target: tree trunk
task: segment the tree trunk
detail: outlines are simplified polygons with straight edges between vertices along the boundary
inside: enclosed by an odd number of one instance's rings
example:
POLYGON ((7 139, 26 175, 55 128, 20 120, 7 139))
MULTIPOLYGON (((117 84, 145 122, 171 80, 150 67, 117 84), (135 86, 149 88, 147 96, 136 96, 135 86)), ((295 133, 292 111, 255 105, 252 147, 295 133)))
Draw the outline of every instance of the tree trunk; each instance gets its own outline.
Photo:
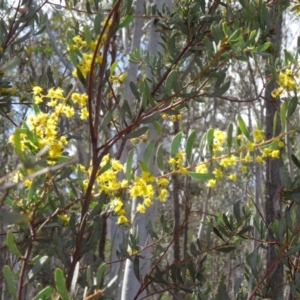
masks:
MULTIPOLYGON (((282 165, 282 159, 276 159, 268 158, 266 161, 266 175, 265 198, 266 199, 265 206, 266 224, 268 226, 276 220, 281 219, 281 206, 279 194, 280 183, 279 170, 282 165)), ((267 289, 265 297, 272 299, 282 299, 283 295, 283 264, 279 261, 275 266, 267 280, 268 289, 267 289)), ((271 93, 274 88, 276 88, 276 83, 267 86, 265 91, 266 117, 266 138, 267 140, 273 137, 273 121, 274 115, 280 108, 280 99, 276 99, 272 98, 271 93)), ((280 16, 275 24, 274 33, 271 38, 272 44, 277 46, 275 58, 280 56, 281 32, 282 20, 282 16, 280 16)), ((267 270, 271 265, 276 258, 275 248, 269 242, 267 252, 267 270)), ((277 5, 272 5, 270 15, 271 19, 275 19, 276 13, 277 5)), ((275 136, 279 134, 281 130, 279 121, 276 123, 275 136)), ((269 230, 268 239, 271 242, 275 238, 269 230)), ((266 78, 268 78, 269 73, 266 73, 266 78)))

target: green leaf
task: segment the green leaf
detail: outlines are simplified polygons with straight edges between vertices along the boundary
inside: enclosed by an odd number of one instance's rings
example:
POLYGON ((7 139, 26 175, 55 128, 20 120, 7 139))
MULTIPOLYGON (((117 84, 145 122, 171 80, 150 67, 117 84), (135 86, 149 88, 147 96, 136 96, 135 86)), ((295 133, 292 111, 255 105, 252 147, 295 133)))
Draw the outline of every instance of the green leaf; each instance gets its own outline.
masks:
POLYGON ((96 274, 97 282, 97 286, 100 287, 101 282, 103 278, 104 273, 106 268, 106 264, 104 263, 102 263, 97 270, 96 274))
POLYGON ((125 170, 125 174, 127 181, 129 181, 130 182, 132 174, 132 166, 134 151, 134 149, 132 149, 128 154, 126 162, 125 170))
POLYGON ((299 170, 300 168, 300 162, 297 157, 293 154, 291 154, 291 157, 293 162, 296 166, 299 170))
POLYGON ((221 246, 223 247, 216 248, 216 251, 227 253, 232 251, 236 249, 236 246, 221 246))
POLYGON ((251 32, 249 36, 249 41, 252 42, 253 42, 256 36, 257 31, 255 30, 251 31, 251 32))
POLYGON ((65 277, 62 270, 59 268, 57 268, 56 267, 54 276, 56 289, 60 296, 62 300, 71 300, 70 296, 69 295, 67 290, 65 281, 65 277))
POLYGON ((191 164, 191 158, 193 147, 195 141, 196 135, 196 131, 194 130, 189 134, 186 144, 186 157, 189 164, 191 164))
POLYGON ((227 42, 228 44, 231 43, 235 42, 240 38, 241 34, 241 28, 238 29, 228 38, 227 42))
POLYGON ((131 132, 124 136, 126 137, 123 138, 127 139, 130 139, 139 137, 147 132, 150 129, 147 127, 143 127, 139 128, 131 132))
POLYGON ((176 81, 177 77, 177 72, 176 70, 172 70, 169 74, 166 80, 166 92, 168 96, 171 96, 172 94, 172 87, 174 82, 176 81))
POLYGON ((163 151, 163 147, 161 143, 157 149, 156 156, 156 164, 158 168, 161 173, 162 175, 164 171, 164 166, 163 151))
POLYGON ((0 211, 0 222, 2 222, 12 224, 18 224, 25 223, 29 222, 29 217, 26 215, 21 215, 21 214, 4 211, 0 211))
POLYGON ((109 124, 112 118, 113 113, 112 110, 108 110, 103 119, 100 125, 100 128, 103 129, 109 124))
POLYGON ((155 144, 155 141, 153 140, 149 142, 145 148, 144 154, 143 157, 143 162, 145 162, 145 164, 149 167, 150 162, 153 157, 152 155, 155 144))
POLYGON ((171 157, 176 157, 174 156, 178 153, 179 149, 182 136, 182 132, 178 132, 180 133, 177 133, 175 137, 173 139, 171 143, 170 151, 171 157))
POLYGON ((214 130, 215 129, 212 128, 208 129, 206 137, 207 137, 207 144, 209 149, 211 153, 213 152, 213 148, 214 134, 214 130))
POLYGON ((253 227, 249 225, 245 225, 237 234, 240 235, 242 235, 247 232, 253 229, 253 227))
POLYGON ((292 97, 292 99, 288 102, 287 117, 288 118, 290 118, 292 116, 296 109, 298 104, 298 98, 296 97, 292 97))
POLYGON ((227 293, 226 289, 225 280, 225 276, 222 276, 219 284, 217 293, 214 299, 215 300, 230 300, 230 298, 227 293))
POLYGON ((112 166, 110 162, 106 163, 99 171, 98 176, 102 174, 111 168, 111 166, 112 166))
POLYGON ((249 132, 245 123, 241 116, 238 116, 237 119, 238 125, 241 131, 247 139, 251 142, 253 142, 253 140, 249 133, 249 132))
POLYGON ((150 123, 159 119, 160 117, 160 113, 157 111, 148 116, 144 118, 140 121, 141 124, 145 124, 150 123))
POLYGON ((54 290, 54 288, 50 286, 49 286, 45 288, 38 293, 32 300, 36 300, 51 299, 51 297, 50 297, 54 290))
POLYGON ((17 290, 14 281, 14 276, 9 266, 7 265, 6 264, 3 268, 3 274, 8 287, 8 290, 15 300, 16 298, 17 300, 17 290))
POLYGON ((206 181, 214 178, 214 175, 211 173, 203 173, 191 172, 187 172, 188 175, 193 178, 201 181, 206 181))
POLYGON ((224 241, 224 239, 219 230, 215 227, 213 227, 213 232, 220 238, 224 241))
POLYGON ((217 97, 225 93, 229 88, 231 84, 231 81, 226 82, 222 87, 221 87, 210 94, 209 97, 217 97))
POLYGON ((18 256, 20 258, 22 258, 23 257, 15 242, 13 234, 10 230, 8 230, 6 236, 6 243, 11 253, 18 256))
POLYGON ((139 272, 139 258, 137 255, 134 257, 133 264, 134 273, 138 281, 141 282, 141 280, 139 272))
POLYGON ((280 112, 281 128, 281 129, 283 133, 286 129, 286 115, 287 107, 287 103, 286 101, 282 103, 280 108, 280 112))
POLYGON ((98 13, 94 20, 94 30, 96 35, 99 35, 101 31, 101 23, 103 20, 103 15, 100 11, 100 13, 98 13))
POLYGON ((155 121, 153 121, 153 125, 157 134, 160 135, 161 133, 161 127, 159 123, 155 121))
POLYGON ((127 15, 123 18, 122 18, 118 27, 118 29, 120 29, 126 27, 132 22, 133 18, 133 14, 131 13, 130 13, 127 15))
POLYGON ((227 22, 223 22, 222 24, 222 28, 225 35, 226 36, 228 36, 228 29, 227 22))
POLYGON ((14 58, 8 61, 4 64, 0 66, 0 72, 8 71, 14 68, 18 65, 19 65, 20 61, 21 61, 20 57, 14 57, 14 58))
MULTIPOLYGON (((130 86, 131 91, 136 98, 140 103, 141 100, 140 95, 136 86, 134 82, 130 82, 129 86, 130 86)), ((128 100, 127 98, 126 100, 128 100)))
POLYGON ((203 156, 203 151, 205 144, 205 143, 207 139, 207 131, 202 137, 201 142, 200 140, 199 151, 200 156, 203 156))
POLYGON ((138 165, 139 163, 140 168, 143 172, 150 173, 148 166, 142 161, 138 161, 138 165))
POLYGON ((38 261, 34 264, 33 268, 28 272, 28 279, 30 280, 34 279, 34 278, 41 270, 46 262, 48 261, 49 257, 45 255, 45 256, 40 257, 38 261))
POLYGON ((297 244, 297 245, 290 249, 290 250, 283 254, 283 257, 287 257, 292 255, 298 252, 299 252, 300 248, 300 244, 297 244))
POLYGON ((289 65, 289 63, 296 64, 297 64, 297 63, 296 59, 292 56, 290 52, 285 49, 284 50, 284 59, 285 65, 289 65))
POLYGON ((230 152, 232 145, 233 128, 233 125, 234 124, 230 123, 227 130, 227 142, 228 152, 230 152))

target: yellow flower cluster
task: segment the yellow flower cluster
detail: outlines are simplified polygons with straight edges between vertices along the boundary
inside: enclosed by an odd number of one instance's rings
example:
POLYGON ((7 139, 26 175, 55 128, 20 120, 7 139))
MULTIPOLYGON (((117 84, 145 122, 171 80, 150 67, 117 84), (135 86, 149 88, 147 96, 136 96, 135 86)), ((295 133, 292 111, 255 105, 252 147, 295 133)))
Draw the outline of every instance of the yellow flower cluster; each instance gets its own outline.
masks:
MULTIPOLYGON (((212 188, 217 184, 217 180, 223 178, 227 172, 227 178, 232 181, 237 181, 237 176, 236 169, 231 169, 239 163, 241 164, 239 169, 241 173, 246 173, 248 169, 247 164, 253 161, 257 163, 263 163, 266 158, 270 158, 275 159, 280 157, 280 150, 285 144, 279 140, 274 140, 272 144, 261 146, 260 144, 264 139, 263 132, 258 128, 253 128, 252 135, 255 142, 251 142, 245 139, 242 135, 238 135, 236 138, 240 145, 234 154, 224 155, 218 158, 214 154, 213 159, 215 166, 212 172, 215 178, 207 180, 206 186, 212 188), (261 153, 254 155, 254 150, 257 148, 261 153), (235 154, 240 153, 239 157, 235 154)), ((226 133, 217 129, 214 133, 213 151, 222 151, 226 138, 226 133)), ((208 173, 207 163, 202 162, 194 168, 197 173, 208 173)), ((177 164, 183 162, 182 152, 180 152, 180 161, 178 161, 174 158, 170 158, 169 162, 175 170, 177 164)), ((184 174, 184 171, 180 172, 184 174)), ((181 165, 183 169, 185 168, 181 165)))
MULTIPOLYGON (((100 53, 95 54, 98 39, 100 38, 99 36, 92 40, 88 42, 84 40, 78 35, 73 37, 72 41, 73 43, 69 46, 69 50, 78 50, 80 54, 80 60, 77 67, 80 71, 84 77, 90 72, 92 60, 94 55, 95 55, 95 63, 97 64, 101 64, 103 59, 102 54, 100 53)), ((98 50, 103 46, 106 41, 108 37, 107 33, 112 24, 112 20, 109 20, 105 32, 102 36, 98 50)), ((122 76, 118 76, 118 82, 123 82, 125 79, 125 74, 122 74, 122 76)), ((76 68, 71 75, 78 77, 77 70, 76 68)), ((102 28, 106 22, 105 18, 101 24, 102 28)))
MULTIPOLYGON (((42 94, 42 88, 38 86, 33 86, 33 97, 36 107, 33 114, 28 115, 27 119, 27 123, 30 129, 37 138, 29 139, 27 134, 23 133, 21 135, 21 148, 23 152, 27 150, 32 153, 35 153, 46 146, 49 147, 47 160, 48 164, 54 164, 56 160, 61 154, 64 148, 67 146, 68 142, 67 137, 63 135, 63 133, 59 131, 58 123, 61 116, 69 118, 73 117, 75 113, 74 105, 67 105, 67 100, 61 88, 50 88, 46 94, 42 94), (49 108, 47 114, 39 109, 38 105, 45 102, 45 103, 49 108)), ((83 94, 79 94, 73 93, 72 98, 73 102, 78 103, 81 107, 86 106, 87 95, 83 94)), ((81 109, 81 118, 83 119, 87 117, 88 113, 85 107, 81 109)), ((14 134, 10 138, 9 140, 12 144, 14 140, 14 134)))
MULTIPOLYGON (((271 94, 273 98, 277 98, 278 97, 285 91, 290 91, 296 88, 297 86, 297 84, 295 78, 296 78, 300 75, 297 73, 293 74, 292 70, 290 69, 286 69, 284 73, 280 73, 279 76, 277 83, 278 83, 279 87, 279 88, 273 90, 271 94)), ((299 88, 296 89, 299 90, 299 88)))
POLYGON ((179 114, 169 115, 167 113, 163 113, 161 116, 163 120, 164 118, 164 120, 169 119, 172 123, 173 121, 173 123, 182 119, 182 117, 183 113, 181 111, 179 114))
MULTIPOLYGON (((125 180, 120 181, 119 176, 123 169, 122 164, 117 160, 109 157, 109 155, 105 155, 102 160, 100 166, 102 168, 108 165, 111 166, 105 172, 99 173, 96 178, 96 183, 93 189, 93 193, 103 192, 112 197, 112 199, 109 203, 110 208, 118 217, 117 224, 124 224, 129 222, 125 215, 124 204, 119 194, 121 190, 127 189, 129 194, 132 198, 141 197, 144 202, 137 204, 137 212, 141 213, 145 213, 147 207, 151 206, 153 202, 152 201, 155 197, 158 201, 165 202, 169 191, 165 188, 169 185, 169 181, 166 177, 156 178, 148 172, 142 172, 140 176, 135 177, 132 184, 130 184, 125 180)), ((79 167, 80 172, 84 172, 87 178, 83 182, 83 188, 86 189, 89 181, 89 177, 91 172, 91 167, 87 170, 82 166, 79 167)))
POLYGON ((183 151, 179 151, 175 156, 176 157, 171 157, 168 162, 172 166, 173 170, 177 170, 175 171, 182 174, 186 174, 187 172, 186 168, 184 166, 183 168, 184 157, 184 153, 183 151))

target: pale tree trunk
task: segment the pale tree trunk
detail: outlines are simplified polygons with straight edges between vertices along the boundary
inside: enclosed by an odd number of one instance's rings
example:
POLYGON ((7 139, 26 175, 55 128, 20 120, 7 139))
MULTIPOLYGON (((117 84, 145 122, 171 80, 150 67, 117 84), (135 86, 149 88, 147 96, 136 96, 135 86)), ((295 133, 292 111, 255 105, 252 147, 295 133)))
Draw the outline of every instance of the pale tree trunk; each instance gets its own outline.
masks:
MULTIPOLYGON (((280 186, 279 170, 282 165, 282 159, 272 159, 268 158, 266 162, 266 167, 265 206, 266 223, 267 227, 277 219, 280 219, 281 215, 281 205, 279 192, 280 186)), ((277 299, 283 299, 283 267, 282 262, 278 261, 267 280, 268 291, 265 297, 276 300, 277 299)), ((273 121, 274 115, 279 108, 280 110, 280 99, 273 99, 271 95, 272 90, 277 87, 275 83, 271 85, 268 85, 265 91, 266 107, 266 138, 267 140, 273 137, 273 121)), ((280 55, 281 36, 282 16, 280 17, 275 25, 275 31, 271 38, 271 42, 278 47, 276 55, 278 58, 280 55)), ((276 254, 275 249, 272 243, 269 243, 267 251, 267 269, 269 268, 276 258, 276 254)), ((271 19, 275 19, 276 13, 277 5, 272 5, 270 15, 271 19)), ((281 130, 279 122, 276 123, 275 137, 279 134, 281 130)), ((271 242, 275 239, 273 235, 269 230, 268 239, 271 242)), ((268 77, 269 73, 265 75, 268 77)))
MULTIPOLYGON (((123 244, 125 240, 125 234, 124 229, 116 224, 116 220, 112 219, 108 219, 108 237, 111 243, 111 251, 110 262, 116 262, 111 265, 110 270, 108 277, 108 282, 113 281, 117 276, 116 300, 120 300, 122 296, 122 289, 124 278, 121 273, 123 266, 123 262, 118 262, 117 251, 119 248, 120 244, 123 244)), ((143 32, 142 31, 144 21, 143 18, 134 18, 134 27, 132 35, 132 41, 130 49, 128 49, 126 35, 127 34, 126 30, 123 30, 123 37, 124 49, 127 55, 140 47, 143 32)), ((130 82, 137 84, 137 79, 138 65, 130 62, 129 61, 126 70, 127 76, 124 85, 124 89, 123 100, 127 100, 130 106, 133 107, 133 101, 134 97, 131 91, 130 86, 130 82)), ((144 13, 144 1, 137 1, 136 3, 134 15, 138 16, 142 16, 144 13)), ((124 164, 126 160, 128 153, 128 149, 126 146, 121 153, 120 161, 124 164)), ((119 105, 123 106, 123 102, 119 105)))
MULTIPOLYGON (((148 208, 145 214, 136 213, 137 204, 141 202, 141 198, 135 198, 132 202, 131 216, 132 228, 131 234, 136 235, 139 239, 139 244, 142 248, 151 243, 151 238, 147 233, 146 225, 147 225, 149 221, 153 224, 157 214, 157 203, 154 199, 152 207, 148 208)), ((134 273, 132 261, 127 259, 125 265, 124 277, 123 282, 121 300, 127 300, 140 299, 146 296, 146 291, 144 291, 137 296, 137 294, 140 288, 141 284, 137 279, 134 273)), ((163 49, 158 43, 162 41, 158 32, 155 20, 154 19, 150 22, 148 45, 147 49, 152 55, 156 55, 159 52, 163 53, 163 49)), ((151 260, 146 258, 150 256, 153 247, 149 247, 140 253, 145 259, 139 259, 139 268, 140 278, 143 280, 150 269, 151 260)), ((171 8, 172 0, 157 0, 153 2, 160 11, 164 2, 168 7, 171 8)), ((157 136, 154 128, 151 124, 149 127, 149 132, 148 141, 156 140, 157 136)), ((145 149, 145 143, 143 147, 142 144, 138 149, 137 157, 136 161, 141 160, 145 149)), ((151 160, 149 169, 152 174, 155 174, 154 164, 151 160)), ((147 68, 146 73, 147 78, 151 78, 151 70, 147 68)), ((128 72, 133 72, 135 66, 131 66, 128 72)), ((142 1, 137 1, 137 5, 141 5, 142 1)), ((139 45, 134 45, 138 48, 139 48, 139 45)), ((136 81, 136 75, 134 80, 130 81, 136 81)))

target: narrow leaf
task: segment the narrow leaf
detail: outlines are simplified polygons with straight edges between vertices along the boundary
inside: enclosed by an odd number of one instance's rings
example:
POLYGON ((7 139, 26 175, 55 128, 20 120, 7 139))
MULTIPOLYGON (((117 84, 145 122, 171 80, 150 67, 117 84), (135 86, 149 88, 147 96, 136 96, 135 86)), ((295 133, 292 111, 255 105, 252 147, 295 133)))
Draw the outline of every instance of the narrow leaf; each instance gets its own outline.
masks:
POLYGON ((283 133, 286 129, 286 115, 287 107, 287 103, 286 101, 282 103, 280 108, 280 112, 281 128, 281 129, 283 133))
POLYGON ((162 175, 164 171, 164 167, 163 152, 163 147, 161 143, 157 149, 156 156, 156 164, 158 168, 161 173, 162 175))
POLYGON ((11 253, 14 253, 12 254, 16 255, 21 258, 23 257, 15 242, 13 234, 10 230, 8 230, 6 236, 6 243, 11 253))
POLYGON ((38 300, 47 299, 51 299, 51 297, 50 297, 54 290, 54 288, 50 286, 49 286, 45 288, 38 293, 32 300, 38 300))
POLYGON ((71 300, 71 299, 68 293, 65 282, 65 277, 62 270, 59 268, 57 268, 56 267, 54 276, 56 289, 60 296, 62 300, 71 300))
POLYGON ((249 132, 245 123, 241 116, 238 116, 237 119, 238 125, 241 131, 247 139, 251 142, 253 142, 253 140, 249 133, 249 132))
POLYGON ((143 127, 139 128, 131 132, 124 136, 126 137, 123 138, 127 139, 130 139, 139 137, 147 132, 150 129, 147 127, 143 127))
POLYGON ((298 104, 298 98, 296 97, 294 97, 289 101, 288 106, 287 118, 290 118, 292 116, 296 109, 298 104))
POLYGON ((232 141, 233 129, 233 125, 234 124, 230 123, 227 130, 227 143, 228 151, 229 153, 232 146, 232 141))
POLYGON ((293 154, 291 154, 291 157, 293 162, 296 166, 299 170, 300 168, 300 162, 297 157, 293 154))
POLYGON ((155 144, 155 141, 153 140, 149 142, 146 147, 144 152, 143 159, 143 160, 148 167, 149 167, 150 162, 153 157, 152 155, 155 144))
POLYGON ((191 164, 191 158, 193 147, 195 141, 196 135, 196 131, 194 130, 189 134, 186 144, 186 157, 189 164, 191 164))
POLYGON ((177 72, 176 70, 172 70, 169 74, 166 80, 166 92, 168 96, 171 96, 172 94, 172 86, 175 81, 177 77, 177 72))
POLYGON ((227 81, 229 82, 226 82, 223 86, 216 90, 208 96, 211 97, 217 97, 223 95, 229 88, 231 84, 231 81, 227 81))
POLYGON ((17 300, 17 290, 14 281, 14 277, 12 272, 9 266, 7 265, 6 264, 3 268, 3 275, 7 284, 8 288, 8 290, 15 300, 16 298, 17 300))
POLYGON ((104 263, 102 263, 97 270, 96 274, 97 282, 97 286, 99 287, 102 281, 104 272, 105 272, 106 266, 106 264, 104 263))
POLYGON ((171 147, 170 152, 172 157, 176 157, 175 156, 178 152, 179 149, 182 136, 182 132, 179 132, 173 139, 171 143, 171 147))

